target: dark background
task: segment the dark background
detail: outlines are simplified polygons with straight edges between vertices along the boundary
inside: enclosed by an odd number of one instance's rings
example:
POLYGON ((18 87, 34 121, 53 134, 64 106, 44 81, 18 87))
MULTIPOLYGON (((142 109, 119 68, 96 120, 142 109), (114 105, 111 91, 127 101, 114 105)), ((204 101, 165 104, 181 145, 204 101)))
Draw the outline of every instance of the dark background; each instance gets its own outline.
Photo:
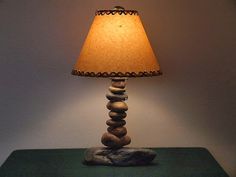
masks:
POLYGON ((72 0, 0 0, 0 164, 4 162, 10 152, 16 149, 37 148, 63 148, 101 146, 100 138, 106 127, 105 122, 108 118, 105 106, 107 101, 104 96, 109 85, 109 79, 78 78, 69 74, 75 62, 92 21, 95 9, 109 9, 116 5, 121 5, 128 9, 135 9, 139 11, 151 43, 159 59, 164 75, 160 77, 133 79, 129 79, 127 91, 129 95, 128 103, 129 107, 127 122, 128 133, 132 138, 132 146, 158 147, 175 146, 179 147, 190 146, 200 146, 208 148, 217 160, 232 177, 236 177, 236 93, 235 71, 236 57, 236 0, 149 0, 141 1, 135 0, 117 1, 105 0, 88 0, 84 1, 72 0))

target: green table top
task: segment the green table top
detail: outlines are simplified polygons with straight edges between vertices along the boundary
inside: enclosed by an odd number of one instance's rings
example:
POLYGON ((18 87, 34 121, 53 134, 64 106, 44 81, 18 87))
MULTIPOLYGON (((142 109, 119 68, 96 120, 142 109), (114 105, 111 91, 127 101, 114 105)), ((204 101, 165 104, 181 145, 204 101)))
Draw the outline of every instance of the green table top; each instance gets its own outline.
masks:
POLYGON ((0 168, 0 177, 229 177, 220 166, 206 148, 153 148, 157 152, 157 156, 154 161, 154 164, 148 166, 124 167, 98 166, 87 166, 81 163, 83 161, 84 149, 56 149, 34 150, 17 150, 11 153, 11 154, 5 162, 0 168))

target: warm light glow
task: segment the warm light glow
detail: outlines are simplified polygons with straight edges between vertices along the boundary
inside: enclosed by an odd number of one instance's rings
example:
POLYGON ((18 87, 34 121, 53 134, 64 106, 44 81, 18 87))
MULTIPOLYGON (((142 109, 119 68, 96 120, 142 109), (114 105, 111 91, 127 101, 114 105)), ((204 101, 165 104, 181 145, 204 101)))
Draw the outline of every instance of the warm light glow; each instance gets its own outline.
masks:
POLYGON ((138 74, 139 72, 143 72, 160 71, 160 67, 158 63, 155 55, 152 49, 140 19, 139 15, 122 14, 118 14, 112 15, 96 15, 82 49, 80 55, 74 68, 76 70, 86 72, 92 72, 96 73, 100 72, 104 73, 105 72, 109 73, 113 72, 117 73, 120 72, 124 73, 129 72, 134 72, 138 74))

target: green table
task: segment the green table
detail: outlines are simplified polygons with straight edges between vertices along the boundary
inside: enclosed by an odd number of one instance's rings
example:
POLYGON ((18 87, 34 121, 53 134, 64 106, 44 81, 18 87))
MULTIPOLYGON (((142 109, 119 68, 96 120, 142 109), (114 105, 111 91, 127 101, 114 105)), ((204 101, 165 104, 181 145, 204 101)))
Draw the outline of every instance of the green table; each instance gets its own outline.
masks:
POLYGON ((84 149, 66 149, 32 150, 18 150, 14 151, 0 168, 0 177, 229 177, 212 156, 207 149, 201 148, 157 148, 153 149, 157 152, 157 156, 153 164, 148 166, 130 167, 93 166, 87 166, 82 164, 84 149))

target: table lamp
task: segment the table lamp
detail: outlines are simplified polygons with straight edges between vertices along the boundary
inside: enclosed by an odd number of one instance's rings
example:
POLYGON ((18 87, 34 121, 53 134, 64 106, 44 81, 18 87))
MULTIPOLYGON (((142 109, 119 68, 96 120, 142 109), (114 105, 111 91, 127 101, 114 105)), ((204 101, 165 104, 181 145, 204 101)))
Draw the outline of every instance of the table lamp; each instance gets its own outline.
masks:
POLYGON ((87 149, 85 156, 85 163, 88 164, 128 166, 133 165, 145 165, 150 163, 156 156, 155 152, 150 149, 138 148, 125 148, 125 146, 131 143, 131 139, 127 134, 126 123, 125 118, 128 107, 125 101, 129 97, 125 92, 127 78, 134 77, 148 77, 161 75, 160 67, 155 56, 140 19, 138 11, 134 10, 127 10, 120 6, 116 6, 111 10, 97 10, 92 24, 77 61, 72 71, 73 75, 98 78, 99 77, 111 79, 111 85, 109 88, 109 92, 106 96, 109 101, 106 107, 110 110, 109 115, 110 119, 105 123, 108 125, 107 132, 102 135, 101 142, 105 147, 87 149))

